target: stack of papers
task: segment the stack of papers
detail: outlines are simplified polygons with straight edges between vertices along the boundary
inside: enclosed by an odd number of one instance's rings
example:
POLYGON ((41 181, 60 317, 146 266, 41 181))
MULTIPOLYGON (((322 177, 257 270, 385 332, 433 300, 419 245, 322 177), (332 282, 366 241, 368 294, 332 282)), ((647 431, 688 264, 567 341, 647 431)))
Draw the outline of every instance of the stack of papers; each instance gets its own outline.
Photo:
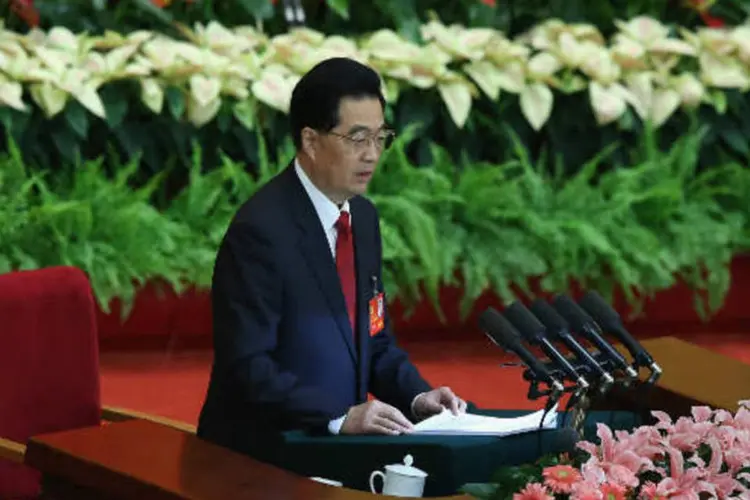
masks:
MULTIPOLYGON (((544 411, 542 410, 516 418, 501 418, 464 413, 456 416, 446 409, 441 413, 424 420, 415 425, 414 434, 474 435, 484 435, 505 436, 535 431, 539 430, 544 411)), ((557 428, 557 404, 544 417, 544 422, 540 429, 552 429, 557 428)))

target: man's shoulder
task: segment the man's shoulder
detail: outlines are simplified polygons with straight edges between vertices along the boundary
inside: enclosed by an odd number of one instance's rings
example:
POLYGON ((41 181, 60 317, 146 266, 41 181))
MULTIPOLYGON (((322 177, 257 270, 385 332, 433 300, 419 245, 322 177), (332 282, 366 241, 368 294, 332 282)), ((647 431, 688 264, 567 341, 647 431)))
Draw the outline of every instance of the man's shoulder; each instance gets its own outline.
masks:
POLYGON ((261 186, 239 207, 232 221, 233 224, 240 224, 256 226, 274 225, 280 218, 284 216, 293 192, 289 186, 287 171, 283 171, 261 186))
POLYGON ((372 201, 362 195, 351 198, 349 202, 352 210, 354 214, 367 219, 377 219, 378 215, 376 207, 372 201))

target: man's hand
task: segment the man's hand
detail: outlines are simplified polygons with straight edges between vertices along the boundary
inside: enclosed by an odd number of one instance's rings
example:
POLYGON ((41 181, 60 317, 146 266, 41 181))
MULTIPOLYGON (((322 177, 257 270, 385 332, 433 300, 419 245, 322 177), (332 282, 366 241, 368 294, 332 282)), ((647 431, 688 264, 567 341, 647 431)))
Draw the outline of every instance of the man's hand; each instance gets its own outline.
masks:
POLYGON ((410 432, 414 429, 412 423, 396 408, 380 401, 375 400, 352 407, 348 411, 340 431, 341 434, 376 434, 397 435, 410 432))
POLYGON ((450 410, 455 415, 465 412, 467 406, 465 401, 456 396, 450 388, 446 387, 441 387, 428 392, 421 394, 415 399, 413 407, 414 414, 419 418, 425 418, 440 413, 446 408, 450 410))

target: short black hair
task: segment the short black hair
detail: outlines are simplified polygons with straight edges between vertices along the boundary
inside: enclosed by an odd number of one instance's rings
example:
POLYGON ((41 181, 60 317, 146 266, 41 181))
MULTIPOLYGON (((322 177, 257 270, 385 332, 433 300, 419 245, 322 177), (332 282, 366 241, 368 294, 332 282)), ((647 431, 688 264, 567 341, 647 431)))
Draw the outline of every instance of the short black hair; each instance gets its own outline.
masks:
POLYGON ((298 150, 301 148, 301 131, 306 127, 323 131, 331 131, 339 122, 339 106, 342 98, 378 98, 385 109, 385 100, 381 90, 381 79, 373 69, 350 58, 337 57, 325 60, 317 64, 299 80, 292 93, 290 108, 290 124, 294 143, 298 150))

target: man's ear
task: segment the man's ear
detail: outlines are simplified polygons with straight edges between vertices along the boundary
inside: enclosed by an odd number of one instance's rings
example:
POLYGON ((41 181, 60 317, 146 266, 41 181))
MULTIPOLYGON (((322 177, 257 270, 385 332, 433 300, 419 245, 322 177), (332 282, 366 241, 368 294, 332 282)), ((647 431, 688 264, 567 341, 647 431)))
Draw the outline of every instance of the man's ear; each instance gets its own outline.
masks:
POLYGON ((301 143, 302 151, 309 157, 314 161, 316 156, 317 150, 319 146, 319 136, 317 132, 308 127, 304 127, 301 132, 301 143))

